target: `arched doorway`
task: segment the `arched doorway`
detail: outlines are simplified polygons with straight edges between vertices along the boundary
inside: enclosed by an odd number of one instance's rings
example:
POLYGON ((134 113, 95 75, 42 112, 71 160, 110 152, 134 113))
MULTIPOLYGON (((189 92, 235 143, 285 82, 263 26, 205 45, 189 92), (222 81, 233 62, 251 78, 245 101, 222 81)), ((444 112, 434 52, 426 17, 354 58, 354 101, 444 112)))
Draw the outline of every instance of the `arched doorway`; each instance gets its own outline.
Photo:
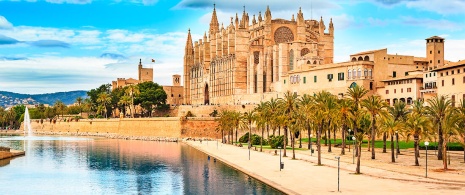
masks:
POLYGON ((204 104, 206 105, 210 104, 209 99, 209 88, 207 83, 205 84, 204 99, 204 104))
POLYGON ((353 88, 357 86, 358 85, 354 82, 352 83, 351 84, 349 88, 353 88))

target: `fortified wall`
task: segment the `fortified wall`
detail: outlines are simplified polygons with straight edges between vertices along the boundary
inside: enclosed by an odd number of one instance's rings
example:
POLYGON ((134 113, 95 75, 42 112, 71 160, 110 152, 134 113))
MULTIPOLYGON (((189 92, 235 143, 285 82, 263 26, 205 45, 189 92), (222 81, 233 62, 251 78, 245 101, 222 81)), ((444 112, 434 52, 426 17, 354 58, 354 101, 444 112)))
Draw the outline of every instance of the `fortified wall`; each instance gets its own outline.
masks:
POLYGON ((90 134, 127 136, 138 137, 153 137, 176 138, 202 137, 203 138, 220 138, 220 132, 215 131, 217 123, 212 117, 192 117, 188 118, 182 117, 158 117, 156 118, 134 118, 112 119, 87 119, 83 120, 66 122, 62 121, 51 122, 47 121, 40 123, 39 120, 34 120, 30 123, 34 132, 57 134, 62 133, 90 134))

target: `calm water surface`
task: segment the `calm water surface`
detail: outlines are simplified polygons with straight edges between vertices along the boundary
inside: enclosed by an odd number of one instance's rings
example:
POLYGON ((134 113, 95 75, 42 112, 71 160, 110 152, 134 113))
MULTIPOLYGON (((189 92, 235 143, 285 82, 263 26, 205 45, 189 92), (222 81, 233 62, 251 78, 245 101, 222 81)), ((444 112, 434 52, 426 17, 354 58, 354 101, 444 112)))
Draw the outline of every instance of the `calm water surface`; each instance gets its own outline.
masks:
POLYGON ((19 137, 0 137, 0 146, 7 146, 17 149, 26 150, 26 156, 16 158, 12 160, 0 160, 0 194, 242 194, 281 194, 280 192, 218 161, 209 160, 206 155, 191 147, 182 143, 173 143, 89 138, 61 137, 34 137, 30 140, 19 137))

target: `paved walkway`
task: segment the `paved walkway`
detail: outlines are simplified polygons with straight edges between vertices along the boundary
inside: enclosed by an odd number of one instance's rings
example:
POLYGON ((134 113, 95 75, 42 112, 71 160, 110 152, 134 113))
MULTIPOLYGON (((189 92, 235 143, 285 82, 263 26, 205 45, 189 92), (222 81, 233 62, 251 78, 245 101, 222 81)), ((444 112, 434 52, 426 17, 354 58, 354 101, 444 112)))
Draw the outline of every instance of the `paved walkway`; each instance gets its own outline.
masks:
MULTIPOLYGON (((337 178, 338 180, 337 161, 333 158, 337 155, 333 153, 324 153, 322 161, 324 165, 318 167, 315 163, 317 159, 316 156, 310 156, 308 151, 296 151, 296 157, 298 160, 291 160, 290 157, 282 158, 285 167, 281 172, 279 169, 279 155, 274 155, 274 150, 265 152, 251 151, 251 160, 248 159, 248 151, 246 147, 241 148, 234 146, 219 143, 218 149, 215 141, 210 141, 208 145, 204 140, 203 143, 191 141, 187 141, 186 143, 228 164, 233 167, 262 181, 288 194, 319 194, 336 193, 338 190, 337 178)), ((359 175, 354 174, 355 166, 352 162, 352 155, 341 156, 340 168, 340 193, 349 194, 374 193, 379 194, 421 194, 463 194, 465 187, 465 179, 462 175, 455 178, 444 179, 440 174, 444 174, 451 175, 446 173, 431 173, 434 178, 426 178, 413 173, 417 173, 408 169, 407 174, 399 172, 405 170, 392 171, 388 163, 372 161, 368 163, 363 160, 361 170, 363 174, 359 175)), ((288 151, 288 156, 292 156, 292 151, 288 151)), ((367 156, 364 151, 363 156, 367 156)), ((325 151, 324 147, 321 151, 325 151)))

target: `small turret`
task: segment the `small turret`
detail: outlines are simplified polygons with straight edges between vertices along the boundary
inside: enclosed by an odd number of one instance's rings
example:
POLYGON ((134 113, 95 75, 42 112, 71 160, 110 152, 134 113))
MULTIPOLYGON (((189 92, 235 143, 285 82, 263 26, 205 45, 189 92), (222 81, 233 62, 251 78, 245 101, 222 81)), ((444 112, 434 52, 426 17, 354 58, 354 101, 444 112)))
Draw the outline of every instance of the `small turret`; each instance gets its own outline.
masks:
POLYGON ((324 30, 325 32, 326 28, 324 24, 324 22, 322 18, 322 16, 321 16, 319 24, 319 31, 320 35, 324 35, 324 30))
POLYGON ((330 35, 334 35, 334 28, 332 20, 332 17, 330 20, 329 27, 329 31, 330 35))
POLYGON ((206 32, 204 32, 203 41, 205 44, 208 40, 207 37, 206 32))
POLYGON ((267 6, 267 9, 265 13, 265 21, 268 23, 270 23, 272 18, 271 12, 269 8, 269 6, 267 6))
POLYGON ((255 15, 253 15, 252 24, 255 25, 256 23, 255 15))
POLYGON ((262 22, 262 19, 261 12, 259 12, 258 21, 261 22, 262 22))
POLYGON ((299 11, 297 15, 297 23, 301 25, 305 25, 303 24, 305 23, 303 14, 301 10, 301 8, 299 8, 299 11))
POLYGON ((292 14, 292 16, 291 21, 294 22, 295 21, 294 14, 292 14))
POLYGON ((235 25, 236 31, 239 27, 239 22, 238 15, 236 12, 235 23, 235 25))

